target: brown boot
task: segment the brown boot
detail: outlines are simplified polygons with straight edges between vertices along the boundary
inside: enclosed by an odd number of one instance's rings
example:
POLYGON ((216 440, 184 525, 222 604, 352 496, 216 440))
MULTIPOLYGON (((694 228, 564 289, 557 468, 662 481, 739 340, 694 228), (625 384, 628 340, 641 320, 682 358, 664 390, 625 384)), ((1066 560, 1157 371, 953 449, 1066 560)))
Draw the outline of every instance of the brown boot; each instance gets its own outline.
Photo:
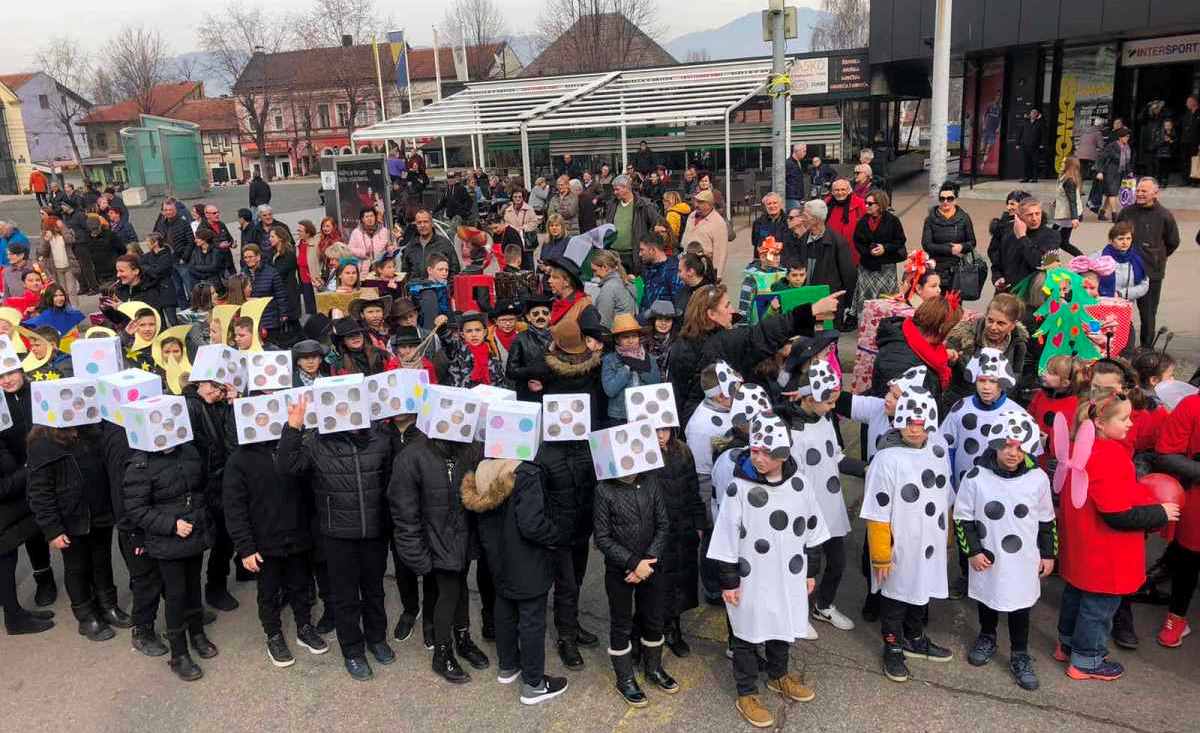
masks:
POLYGON ((760 728, 772 727, 775 723, 775 719, 771 712, 763 705, 757 695, 738 696, 735 707, 745 720, 755 727, 760 728))
POLYGON ((800 677, 791 672, 777 679, 768 680, 767 688, 782 695, 785 699, 798 702, 809 702, 815 698, 815 692, 810 688, 802 684, 800 677))

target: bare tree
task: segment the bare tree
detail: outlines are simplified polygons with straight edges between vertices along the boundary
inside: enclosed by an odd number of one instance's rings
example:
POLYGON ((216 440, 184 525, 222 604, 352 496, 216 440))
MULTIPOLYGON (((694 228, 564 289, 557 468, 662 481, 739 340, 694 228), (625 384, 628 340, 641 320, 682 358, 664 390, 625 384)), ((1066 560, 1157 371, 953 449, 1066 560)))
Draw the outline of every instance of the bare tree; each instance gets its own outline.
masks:
POLYGON ((82 159, 76 135, 81 134, 75 123, 93 106, 89 101, 80 96, 80 92, 92 87, 92 77, 90 60, 79 42, 67 36, 52 36, 36 57, 36 64, 39 69, 54 79, 59 94, 49 96, 50 109, 57 123, 70 142, 75 163, 79 164, 82 159))
POLYGON ((93 70, 90 82, 91 96, 96 105, 107 105, 114 104, 119 100, 112 77, 106 68, 98 66, 93 70))
POLYGON ((350 36, 354 43, 366 43, 376 39, 382 40, 381 29, 389 29, 395 24, 391 12, 381 18, 373 0, 314 0, 310 8, 297 14, 289 24, 294 34, 293 45, 298 48, 332 47, 341 45, 343 36, 350 36))
POLYGON ((864 47, 868 45, 870 0, 822 0, 822 10, 830 16, 827 20, 813 27, 810 48, 815 51, 835 50, 864 47))
MULTIPOLYGON (((440 31, 445 43, 458 48, 465 44, 468 48, 482 47, 501 41, 507 34, 505 17, 499 6, 492 0, 455 0, 445 12, 440 31)), ((475 80, 486 79, 492 67, 493 61, 492 55, 478 51, 468 52, 466 61, 470 79, 475 80)))
POLYGON ((538 45, 543 52, 553 44, 558 43, 554 64, 558 73, 581 73, 614 70, 634 65, 644 45, 643 35, 652 39, 661 34, 657 24, 657 3, 653 0, 548 0, 544 5, 537 24, 538 45))
POLYGON ((163 114, 166 110, 156 109, 153 93, 155 87, 168 80, 172 72, 171 63, 167 55, 166 46, 160 34, 143 26, 127 27, 108 41, 103 52, 107 67, 110 71, 118 96, 133 100, 141 114, 163 114))
POLYGON ((686 63, 692 63, 711 61, 711 53, 706 49, 690 49, 686 55, 686 63))
POLYGON ((176 79, 183 81, 194 81, 200 66, 199 58, 192 54, 185 54, 175 58, 173 61, 174 70, 171 76, 176 79))
POLYGON ((227 83, 240 108, 239 121, 242 132, 247 132, 257 146, 262 174, 269 177, 266 150, 267 121, 273 103, 278 103, 275 91, 288 80, 284 76, 288 71, 276 69, 262 57, 251 67, 251 60, 257 54, 273 53, 284 49, 288 28, 284 18, 269 15, 260 7, 231 2, 223 8, 204 16, 198 30, 198 45, 210 53, 212 60, 209 71, 227 83))

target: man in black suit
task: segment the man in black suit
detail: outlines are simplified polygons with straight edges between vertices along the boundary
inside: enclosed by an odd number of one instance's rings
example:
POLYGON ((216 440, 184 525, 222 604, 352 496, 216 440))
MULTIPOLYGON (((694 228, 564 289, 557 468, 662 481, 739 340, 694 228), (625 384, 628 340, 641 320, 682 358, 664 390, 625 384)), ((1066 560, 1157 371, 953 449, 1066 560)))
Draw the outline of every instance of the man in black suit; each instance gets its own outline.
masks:
POLYGON ((1036 107, 1029 111, 1020 128, 1018 146, 1022 153, 1024 165, 1024 177, 1021 182, 1036 182, 1038 174, 1038 165, 1041 148, 1043 147, 1045 124, 1040 112, 1036 107))

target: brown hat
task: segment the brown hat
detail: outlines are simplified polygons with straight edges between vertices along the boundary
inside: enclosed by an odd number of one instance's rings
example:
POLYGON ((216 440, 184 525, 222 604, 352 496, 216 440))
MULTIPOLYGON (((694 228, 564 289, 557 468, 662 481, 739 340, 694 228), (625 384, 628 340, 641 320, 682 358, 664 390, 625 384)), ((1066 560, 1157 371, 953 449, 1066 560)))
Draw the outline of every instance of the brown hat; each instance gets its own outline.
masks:
POLYGON ((627 333, 642 333, 642 327, 634 316, 628 313, 621 313, 614 316, 613 323, 611 329, 611 335, 615 337, 627 333))
POLYGON ((714 203, 714 198, 712 192, 708 190, 703 190, 698 192, 694 195, 693 199, 698 202, 714 203))
POLYGON ((559 323, 551 327, 551 336, 555 347, 567 354, 577 355, 587 352, 587 346, 584 340, 583 335, 576 320, 571 318, 563 318, 559 323))

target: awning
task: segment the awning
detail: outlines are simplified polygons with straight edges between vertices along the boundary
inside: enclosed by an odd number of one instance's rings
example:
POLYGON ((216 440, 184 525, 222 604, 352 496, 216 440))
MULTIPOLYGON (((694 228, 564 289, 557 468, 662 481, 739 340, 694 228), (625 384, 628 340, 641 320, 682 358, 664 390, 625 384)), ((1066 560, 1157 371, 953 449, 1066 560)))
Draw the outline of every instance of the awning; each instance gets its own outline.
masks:
MULTIPOLYGON (((287 155, 290 150, 289 141, 276 141, 268 140, 266 144, 266 152, 270 155, 287 155)), ((250 156, 258 154, 258 148, 255 142, 249 141, 241 144, 243 155, 250 156)))

